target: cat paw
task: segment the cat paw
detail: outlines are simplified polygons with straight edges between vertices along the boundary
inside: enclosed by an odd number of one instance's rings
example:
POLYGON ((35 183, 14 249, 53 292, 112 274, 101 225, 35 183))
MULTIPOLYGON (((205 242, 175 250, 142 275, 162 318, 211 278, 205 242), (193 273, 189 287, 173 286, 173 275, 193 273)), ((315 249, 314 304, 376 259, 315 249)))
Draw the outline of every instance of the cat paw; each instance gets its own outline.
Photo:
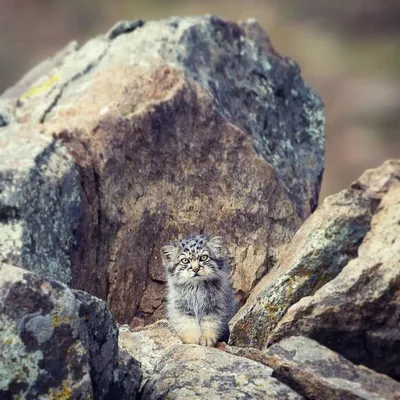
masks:
POLYGON ((201 346, 214 347, 217 342, 216 338, 209 337, 205 336, 201 336, 199 340, 199 343, 201 346))
POLYGON ((199 337, 197 333, 191 333, 187 332, 189 333, 181 334, 180 337, 181 339, 184 344, 199 344, 199 337))

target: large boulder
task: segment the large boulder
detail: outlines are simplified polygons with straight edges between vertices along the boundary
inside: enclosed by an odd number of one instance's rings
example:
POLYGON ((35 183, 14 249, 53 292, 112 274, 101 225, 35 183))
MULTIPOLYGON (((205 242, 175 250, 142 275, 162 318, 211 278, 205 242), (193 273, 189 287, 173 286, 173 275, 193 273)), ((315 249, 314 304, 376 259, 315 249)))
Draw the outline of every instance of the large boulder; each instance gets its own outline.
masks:
POLYGON ((360 364, 398 379, 400 378, 400 215, 400 161, 390 161, 378 169, 368 171, 353 185, 353 189, 373 193, 382 200, 376 210, 371 222, 371 228, 358 250, 358 255, 346 265, 336 278, 327 283, 313 295, 302 299, 290 308, 270 336, 269 344, 275 343, 284 338, 295 335, 303 335, 314 339, 341 354, 356 364, 360 364))
POLYGON ((105 302, 84 292, 71 290, 64 284, 39 277, 25 270, 6 264, 0 264, 0 399, 25 398, 80 399, 85 398, 104 399, 109 398, 134 399, 139 389, 141 374, 139 364, 129 355, 118 350, 118 331, 105 302))
POLYGON ((360 190, 356 188, 350 188, 327 198, 310 217, 306 220, 285 250, 276 266, 255 287, 246 303, 235 316, 230 323, 231 331, 230 343, 237 346, 248 346, 262 349, 267 346, 269 335, 292 304, 296 304, 303 297, 312 295, 327 282, 336 277, 347 263, 356 256, 359 247, 370 228, 372 217, 379 203, 374 191, 360 190))
POLYGON ((0 261, 28 267, 42 276, 52 278, 66 283, 72 280, 72 264, 71 255, 78 244, 76 233, 79 227, 83 212, 78 168, 73 159, 61 142, 43 134, 41 127, 36 124, 11 124, 0 129, 0 261))
POLYGON ((190 398, 232 400, 241 399, 256 399, 277 400, 286 399, 295 400, 304 398, 293 390, 273 377, 273 370, 266 366, 248 359, 232 355, 213 348, 191 345, 178 345, 167 350, 157 363, 153 374, 144 387, 141 395, 143 399, 153 400, 158 399, 185 399, 190 398))
POLYGON ((300 336, 284 339, 263 351, 249 347, 243 348, 220 343, 216 349, 190 345, 182 345, 176 333, 166 320, 162 320, 145 327, 132 330, 126 325, 119 327, 119 346, 140 362, 144 373, 140 395, 142 399, 165 398, 220 398, 224 399, 249 398, 271 399, 296 398, 300 395, 313 400, 362 400, 397 400, 400 395, 400 383, 384 375, 371 370, 362 365, 356 365, 337 353, 309 338, 300 336))
POLYGON ((233 285, 240 298, 245 299, 255 285, 274 264, 282 246, 288 243, 303 221, 316 208, 324 161, 323 107, 320 100, 302 80, 298 66, 291 60, 276 53, 265 34, 254 20, 238 24, 212 16, 191 18, 175 18, 156 22, 126 21, 115 26, 107 35, 95 38, 81 48, 74 42, 53 58, 43 63, 0 97, 1 151, 0 235, 6 239, 0 249, 2 258, 106 299, 116 319, 121 323, 142 324, 162 318, 164 277, 158 256, 161 245, 179 236, 194 232, 216 233, 224 236, 236 264, 232 268, 233 285), (17 144, 21 157, 14 157, 17 144))
POLYGON ((137 328, 132 331, 128 326, 120 326, 119 346, 140 362, 143 369, 143 379, 140 395, 142 399, 162 399, 207 398, 232 399, 252 398, 261 399, 299 399, 303 398, 287 386, 272 377, 273 369, 261 364, 245 358, 227 353, 215 348, 203 347, 195 345, 183 345, 173 328, 165 319, 142 328, 137 328))
POLYGON ((263 355, 263 362, 274 369, 276 378, 284 381, 306 398, 314 400, 384 400, 395 400, 400 398, 400 383, 384 375, 379 374, 364 367, 355 365, 338 354, 310 339, 303 337, 290 337, 270 347, 263 355))

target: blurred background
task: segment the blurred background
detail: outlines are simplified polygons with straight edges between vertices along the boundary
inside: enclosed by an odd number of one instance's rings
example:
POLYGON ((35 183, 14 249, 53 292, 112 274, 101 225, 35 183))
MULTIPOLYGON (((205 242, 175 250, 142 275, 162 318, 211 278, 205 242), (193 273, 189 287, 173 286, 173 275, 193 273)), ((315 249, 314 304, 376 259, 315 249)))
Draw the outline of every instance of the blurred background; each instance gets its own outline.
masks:
POLYGON ((123 19, 157 19, 172 16, 216 14, 229 19, 237 20, 255 17, 266 30, 278 52, 291 57, 299 63, 305 79, 322 98, 326 108, 326 164, 321 199, 346 187, 366 169, 377 166, 388 158, 400 158, 400 0, 284 0, 51 0, 0 0, 0 93, 17 81, 22 75, 41 60, 51 55, 70 41, 75 39, 82 43, 92 36, 106 32, 116 21, 123 19))

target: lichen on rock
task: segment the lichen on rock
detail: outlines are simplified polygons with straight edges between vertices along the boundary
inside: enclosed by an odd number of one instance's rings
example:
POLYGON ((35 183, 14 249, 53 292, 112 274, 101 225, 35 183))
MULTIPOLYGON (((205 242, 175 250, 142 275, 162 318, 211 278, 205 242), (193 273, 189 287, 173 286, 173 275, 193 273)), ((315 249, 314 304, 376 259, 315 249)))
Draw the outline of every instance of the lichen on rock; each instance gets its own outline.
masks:
POLYGON ((282 247, 289 242, 303 221, 316 208, 324 163, 324 119, 322 102, 303 80, 295 62, 278 54, 259 25, 253 20, 236 23, 212 15, 153 21, 122 21, 104 36, 97 37, 82 46, 73 43, 37 67, 0 98, 1 110, 11 110, 12 118, 1 129, 7 145, 1 163, 6 165, 11 181, 5 182, 0 201, 0 210, 12 205, 19 215, 0 224, 0 238, 6 231, 7 249, 0 247, 0 256, 5 260, 86 291, 106 300, 118 323, 147 324, 164 317, 163 286, 165 279, 158 255, 160 247, 174 238, 194 232, 224 235, 233 259, 232 281, 241 301, 245 300, 255 285, 274 264, 282 247), (13 165, 11 151, 19 136, 20 160, 13 165), (11 187, 15 189, 18 199, 6 190, 11 187))
POLYGON ((239 346, 247 346, 261 348, 265 348, 268 342, 268 337, 290 306, 294 304, 302 298, 313 294, 321 287, 339 274, 341 270, 352 258, 356 257, 358 247, 369 230, 373 214, 378 204, 378 200, 374 196, 355 189, 350 189, 328 197, 319 207, 305 222, 282 254, 274 269, 267 274, 258 284, 252 292, 245 306, 241 308, 231 322, 231 336, 230 343, 239 346))
POLYGON ((343 355, 355 363, 365 365, 370 368, 398 379, 400 375, 399 367, 400 363, 400 297, 400 243, 398 239, 400 232, 400 162, 393 160, 385 163, 377 169, 368 171, 352 186, 356 189, 376 197, 380 202, 371 221, 371 227, 358 249, 356 256, 342 270, 336 277, 327 283, 312 296, 302 298, 299 302, 290 308, 270 335, 269 344, 276 343, 284 338, 295 335, 302 335, 312 338, 343 355))
POLYGON ((25 270, 2 263, 0 269, 0 398, 11 398, 9 397, 62 399, 87 398, 104 399, 115 393, 133 398, 138 390, 141 377, 140 369, 130 362, 132 372, 127 373, 120 369, 119 364, 116 326, 104 302, 87 294, 72 290, 62 283, 41 278, 25 270), (123 380, 128 378, 136 383, 127 385, 123 380))

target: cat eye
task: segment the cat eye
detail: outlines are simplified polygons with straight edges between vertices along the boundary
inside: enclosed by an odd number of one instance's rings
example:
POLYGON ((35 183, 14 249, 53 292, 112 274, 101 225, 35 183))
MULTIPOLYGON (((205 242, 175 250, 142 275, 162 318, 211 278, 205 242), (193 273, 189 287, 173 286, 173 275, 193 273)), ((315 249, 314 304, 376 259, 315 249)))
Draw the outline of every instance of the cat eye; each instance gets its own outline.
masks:
POLYGON ((209 259, 208 255, 203 255, 200 257, 200 261, 207 261, 209 259))
POLYGON ((189 264, 189 259, 185 258, 183 258, 180 260, 182 264, 189 264))

